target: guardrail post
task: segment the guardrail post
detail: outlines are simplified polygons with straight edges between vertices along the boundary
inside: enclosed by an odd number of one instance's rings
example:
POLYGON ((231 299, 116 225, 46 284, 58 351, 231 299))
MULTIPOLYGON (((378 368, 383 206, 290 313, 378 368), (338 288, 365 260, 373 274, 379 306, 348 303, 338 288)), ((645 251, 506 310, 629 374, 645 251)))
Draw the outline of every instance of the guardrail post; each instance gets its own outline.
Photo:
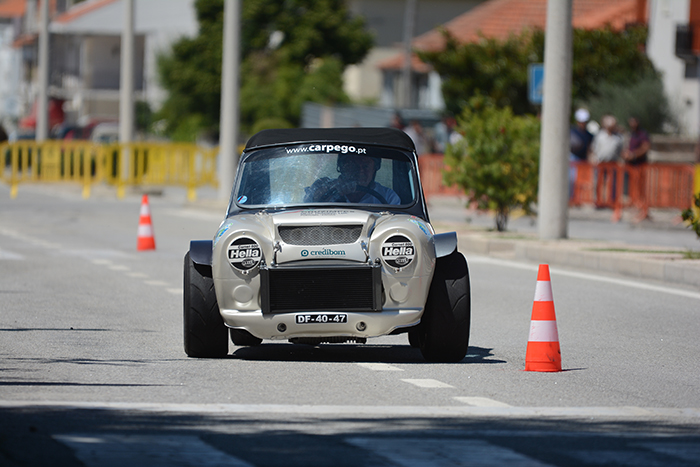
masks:
POLYGON ((83 188, 82 193, 82 198, 87 199, 90 197, 92 180, 92 163, 91 165, 92 158, 92 154, 90 148, 83 148, 82 151, 83 188))
MULTIPOLYGON (((694 183, 694 193, 695 195, 700 197, 700 163, 696 163, 698 164, 695 164, 694 183)), ((700 208, 695 207, 696 215, 700 217, 700 208)), ((691 207, 693 205, 692 201, 691 203, 691 207)))
POLYGON ((187 191, 187 197, 188 201, 192 202, 196 201, 197 197, 196 189, 197 185, 196 166, 196 151, 192 150, 186 152, 188 161, 187 191))
POLYGON ((10 183, 11 187, 10 194, 11 199, 15 199, 18 193, 19 173, 18 174, 19 166, 19 158, 20 154, 18 146, 14 146, 11 150, 11 166, 10 183))

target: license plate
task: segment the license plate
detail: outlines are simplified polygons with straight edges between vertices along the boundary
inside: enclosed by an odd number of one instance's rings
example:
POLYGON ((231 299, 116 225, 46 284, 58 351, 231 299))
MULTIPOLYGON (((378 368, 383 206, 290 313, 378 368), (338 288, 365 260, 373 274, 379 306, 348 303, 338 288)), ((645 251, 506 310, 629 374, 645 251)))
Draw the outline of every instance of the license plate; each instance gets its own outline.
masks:
POLYGON ((347 314, 332 314, 325 313, 321 314, 296 314, 296 324, 307 324, 340 323, 347 323, 348 321, 347 314))

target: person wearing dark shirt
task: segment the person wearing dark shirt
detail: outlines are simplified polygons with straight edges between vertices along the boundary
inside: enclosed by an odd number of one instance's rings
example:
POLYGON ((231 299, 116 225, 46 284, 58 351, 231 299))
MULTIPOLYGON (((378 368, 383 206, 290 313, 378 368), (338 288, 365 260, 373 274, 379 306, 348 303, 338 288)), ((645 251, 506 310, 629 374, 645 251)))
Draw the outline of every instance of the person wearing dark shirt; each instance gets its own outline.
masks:
POLYGON ((571 128, 570 141, 570 150, 573 157, 573 161, 580 162, 586 162, 588 159, 590 146, 594 136, 587 130, 587 124, 590 118, 589 112, 585 109, 581 108, 575 112, 575 116, 576 124, 571 128))
POLYGON ((645 165, 648 161, 648 152, 650 148, 650 140, 647 132, 640 127, 637 117, 631 117, 627 120, 630 131, 630 137, 628 145, 622 154, 622 158, 627 165, 637 168, 639 170, 631 171, 626 171, 625 178, 630 190, 636 190, 638 193, 631 198, 639 200, 638 205, 639 212, 635 219, 635 223, 648 218, 648 208, 646 200, 646 170, 645 165))
POLYGON ((633 165, 639 165, 647 162, 647 154, 650 147, 650 140, 647 132, 640 127, 638 119, 635 117, 630 117, 628 120, 628 124, 630 131, 630 137, 628 147, 623 153, 622 156, 623 160, 628 164, 633 165))

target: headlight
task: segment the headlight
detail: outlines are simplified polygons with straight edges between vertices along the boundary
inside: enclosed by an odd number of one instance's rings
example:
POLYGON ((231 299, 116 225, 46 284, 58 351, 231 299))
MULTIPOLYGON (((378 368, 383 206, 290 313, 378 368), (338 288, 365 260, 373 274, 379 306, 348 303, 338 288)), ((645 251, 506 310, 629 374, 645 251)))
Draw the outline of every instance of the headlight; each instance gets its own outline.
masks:
POLYGON ((393 235, 386 240, 382 245, 381 250, 381 255, 384 262, 389 266, 398 269, 408 266, 413 260, 415 256, 415 248, 411 240, 402 235, 393 235))
POLYGON ((230 264, 236 269, 245 273, 258 266, 262 258, 261 246, 253 239, 246 237, 239 237, 229 245, 227 253, 230 264))

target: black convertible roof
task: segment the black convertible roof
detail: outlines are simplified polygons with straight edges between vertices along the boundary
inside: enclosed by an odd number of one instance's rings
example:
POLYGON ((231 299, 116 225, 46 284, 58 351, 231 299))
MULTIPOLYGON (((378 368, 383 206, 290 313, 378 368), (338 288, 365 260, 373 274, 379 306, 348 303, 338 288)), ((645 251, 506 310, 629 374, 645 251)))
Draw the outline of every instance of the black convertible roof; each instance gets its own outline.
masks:
POLYGON ((246 149, 275 145, 311 142, 329 142, 379 145, 397 147, 410 150, 415 150, 414 143, 408 135, 400 130, 392 128, 377 128, 355 127, 353 128, 323 128, 273 129, 260 131, 251 137, 246 144, 246 149))

